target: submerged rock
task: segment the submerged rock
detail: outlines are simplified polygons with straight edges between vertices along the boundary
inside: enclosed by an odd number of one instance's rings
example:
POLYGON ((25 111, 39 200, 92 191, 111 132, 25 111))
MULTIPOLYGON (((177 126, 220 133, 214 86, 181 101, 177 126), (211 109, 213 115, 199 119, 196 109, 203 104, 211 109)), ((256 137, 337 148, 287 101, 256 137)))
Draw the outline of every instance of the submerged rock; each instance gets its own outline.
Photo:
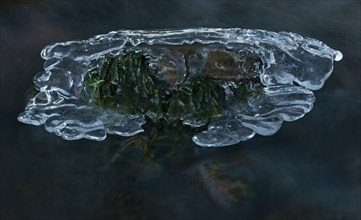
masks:
POLYGON ((245 205, 252 199, 254 193, 252 188, 253 182, 253 177, 251 172, 242 164, 235 162, 228 162, 206 161, 199 164, 199 172, 201 179, 211 198, 224 208, 228 209, 234 207, 245 205))
POLYGON ((45 60, 45 71, 34 77, 35 88, 40 91, 29 102, 24 112, 17 118, 22 122, 37 125, 45 124, 46 129, 68 140, 83 138, 103 141, 108 133, 124 136, 131 136, 144 131, 142 127, 147 121, 156 127, 176 127, 188 126, 198 132, 191 138, 197 145, 212 147, 231 145, 251 138, 257 133, 261 135, 272 135, 279 129, 283 121, 292 121, 298 119, 311 110, 315 99, 311 90, 320 89, 332 72, 333 62, 342 59, 342 54, 338 51, 333 50, 318 40, 302 37, 298 34, 282 32, 278 33, 260 30, 200 28, 196 29, 135 31, 127 30, 112 32, 82 41, 72 41, 51 45, 44 48, 41 55, 45 60))

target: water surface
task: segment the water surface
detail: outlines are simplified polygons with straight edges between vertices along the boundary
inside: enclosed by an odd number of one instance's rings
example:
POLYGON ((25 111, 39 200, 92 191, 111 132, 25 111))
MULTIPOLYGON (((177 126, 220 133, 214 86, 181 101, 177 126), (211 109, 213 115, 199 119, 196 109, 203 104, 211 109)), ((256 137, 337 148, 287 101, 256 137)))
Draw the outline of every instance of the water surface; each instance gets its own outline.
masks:
POLYGON ((1 86, 1 194, 1 219, 329 219, 360 219, 360 82, 360 9, 360 1, 218 1, 211 3, 207 1, 129 1, 125 2, 105 1, 39 1, 14 2, 6 1, 0 6, 1 38, 0 50, 1 86), (251 140, 232 147, 217 149, 205 149, 197 147, 188 137, 183 137, 172 131, 161 131, 140 136, 136 139, 121 138, 113 136, 102 142, 82 140, 69 142, 47 132, 42 128, 22 124, 15 120, 26 104, 27 90, 33 87, 32 78, 44 66, 39 53, 46 44, 76 39, 86 39, 94 35, 120 29, 188 28, 188 26, 257 28, 275 31, 290 31, 321 40, 334 49, 341 50, 345 58, 335 64, 334 72, 321 90, 315 92, 316 100, 314 109, 303 118, 292 123, 285 123, 278 133, 270 137, 258 136, 251 140))

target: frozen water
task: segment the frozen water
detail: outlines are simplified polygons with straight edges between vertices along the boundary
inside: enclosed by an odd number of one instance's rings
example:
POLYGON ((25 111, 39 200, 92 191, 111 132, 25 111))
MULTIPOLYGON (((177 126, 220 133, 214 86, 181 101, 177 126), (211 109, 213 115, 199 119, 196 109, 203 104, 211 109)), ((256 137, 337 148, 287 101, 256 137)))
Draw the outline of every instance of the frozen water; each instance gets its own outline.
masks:
POLYGON ((218 81, 224 90, 226 99, 221 113, 208 123, 201 120, 181 117, 184 126, 201 127, 207 124, 209 128, 193 136, 192 140, 199 146, 216 147, 230 145, 252 138, 255 134, 272 135, 279 129, 283 121, 292 121, 298 119, 311 110, 315 99, 311 90, 319 90, 333 70, 333 62, 342 60, 342 53, 332 49, 320 41, 293 33, 243 29, 199 28, 195 29, 171 30, 124 30, 111 32, 82 41, 70 41, 47 46, 42 50, 41 55, 44 60, 44 71, 34 76, 34 84, 39 93, 29 101, 24 112, 19 115, 18 120, 25 123, 36 125, 44 124, 47 131, 53 132, 67 140, 85 138, 95 140, 104 140, 107 134, 115 134, 123 136, 131 136, 144 131, 142 127, 147 117, 151 118, 154 112, 147 112, 147 114, 122 114, 114 108, 104 109, 94 104, 92 97, 84 97, 84 78, 89 72, 102 66, 105 57, 110 54, 116 56, 126 49, 142 50, 151 55, 149 67, 158 68, 157 78, 166 82, 171 86, 177 86, 189 81, 202 72, 206 72, 208 78, 218 81), (260 81, 251 83, 248 88, 252 91, 245 100, 233 100, 232 88, 240 86, 238 82, 250 77, 260 81), (230 57, 243 65, 225 66, 226 61, 213 54, 217 52, 223 53, 223 57, 230 57), (253 65, 247 66, 250 61, 253 65))
POLYGON ((252 138, 256 133, 261 135, 268 136, 277 132, 283 121, 293 121, 299 119, 312 109, 315 98, 312 92, 300 86, 288 85, 278 85, 278 86, 263 87, 263 93, 249 97, 249 98, 246 104, 239 103, 232 103, 227 112, 220 117, 210 123, 207 130, 197 134, 193 137, 193 141, 200 146, 215 147, 230 145, 252 138))

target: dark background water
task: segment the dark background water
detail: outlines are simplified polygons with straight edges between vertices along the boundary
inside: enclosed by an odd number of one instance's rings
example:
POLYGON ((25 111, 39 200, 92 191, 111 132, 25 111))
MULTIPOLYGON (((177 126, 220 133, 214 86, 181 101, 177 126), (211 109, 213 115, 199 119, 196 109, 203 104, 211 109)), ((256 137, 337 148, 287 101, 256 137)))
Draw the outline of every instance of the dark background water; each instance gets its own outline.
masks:
POLYGON ((1 33, 0 37, 1 99, 1 154, 0 169, 1 173, 0 218, 4 220, 15 219, 62 219, 278 219, 360 219, 360 74, 360 28, 360 1, 333 0, 321 1, 186 1, 105 1, 82 0, 74 1, 50 0, 4 1, 0 3, 1 33), (190 137, 180 137, 174 132, 167 133, 165 138, 146 145, 142 142, 129 143, 132 139, 109 137, 103 143, 84 140, 70 142, 46 132, 44 128, 19 123, 16 118, 26 105, 26 91, 32 87, 32 77, 43 68, 39 53, 44 46, 52 43, 77 39, 86 39, 94 35, 120 29, 186 28, 201 27, 229 27, 256 28, 277 31, 290 31, 321 40, 331 47, 342 51, 344 58, 335 64, 334 72, 321 90, 315 92, 317 100, 314 109, 300 120, 284 124, 278 133, 270 137, 257 136, 251 140, 232 147, 213 149, 199 148, 190 141, 190 137), (122 149, 122 154, 115 153, 122 149))

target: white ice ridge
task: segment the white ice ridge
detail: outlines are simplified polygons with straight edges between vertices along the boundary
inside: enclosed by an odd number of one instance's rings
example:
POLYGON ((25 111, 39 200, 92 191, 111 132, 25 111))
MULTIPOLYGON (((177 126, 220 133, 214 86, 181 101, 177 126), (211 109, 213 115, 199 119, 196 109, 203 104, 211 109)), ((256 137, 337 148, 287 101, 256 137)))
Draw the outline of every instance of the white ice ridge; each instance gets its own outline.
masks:
MULTIPOLYGON (((85 75, 102 64, 105 56, 109 54, 118 55, 123 49, 139 47, 172 45, 176 46, 193 45, 218 45, 226 50, 251 52, 258 55, 263 64, 252 76, 259 78, 263 86, 261 93, 254 94, 245 102, 233 102, 226 106, 222 114, 209 123, 208 129, 193 136, 192 140, 199 146, 214 147, 230 145, 252 138, 256 133, 262 135, 272 135, 279 129, 283 121, 292 121, 298 119, 311 110, 315 99, 311 90, 319 90, 333 71, 333 62, 342 60, 342 53, 329 47, 320 41, 315 39, 304 37, 294 33, 234 28, 225 29, 219 28, 195 28, 193 29, 142 30, 126 30, 114 31, 85 40, 62 42, 47 46, 42 50, 41 55, 44 60, 44 71, 34 76, 34 84, 39 93, 29 101, 24 112, 19 115, 18 120, 25 123, 36 125, 45 124, 46 131, 53 132, 67 140, 73 140, 83 138, 95 140, 104 140, 107 134, 114 134, 122 136, 132 136, 144 131, 141 126, 146 123, 146 115, 123 115, 113 109, 102 109, 83 98, 83 80, 85 75)), ((202 69, 204 63, 189 60, 190 68, 195 69, 202 69)), ((198 122, 184 121, 184 124, 196 127, 198 122)))

